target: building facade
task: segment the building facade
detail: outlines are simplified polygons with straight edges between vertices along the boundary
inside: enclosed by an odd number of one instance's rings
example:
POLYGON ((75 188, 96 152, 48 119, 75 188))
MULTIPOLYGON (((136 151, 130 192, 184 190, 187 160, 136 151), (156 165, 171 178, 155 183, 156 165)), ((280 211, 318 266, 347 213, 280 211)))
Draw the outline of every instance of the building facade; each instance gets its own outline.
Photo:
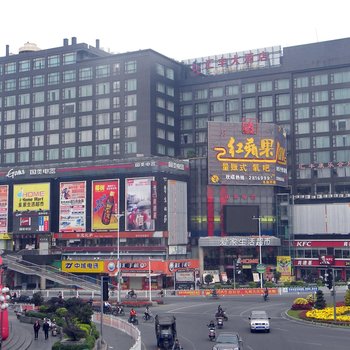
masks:
POLYGON ((64 39, 61 47, 42 50, 27 42, 14 56, 6 46, 6 56, 0 58, 1 164, 2 215, 1 222, 1 245, 3 249, 17 250, 32 248, 43 250, 59 246, 63 260, 82 255, 82 259, 105 259, 107 254, 115 254, 117 241, 127 248, 122 253, 124 259, 199 259, 196 268, 201 274, 210 269, 232 278, 237 262, 251 262, 239 265, 245 279, 251 280, 258 264, 265 263, 270 278, 280 256, 290 256, 297 278, 317 278, 326 267, 319 262, 322 256, 333 257, 338 278, 348 279, 348 271, 350 222, 345 214, 340 219, 344 225, 336 225, 335 204, 345 213, 349 201, 350 87, 350 38, 284 48, 278 46, 177 62, 151 49, 112 55, 101 50, 98 39, 93 47, 73 39, 64 39), (285 156, 285 170, 271 178, 268 167, 260 167, 254 154, 245 152, 245 163, 253 162, 249 179, 244 162, 229 152, 230 138, 244 137, 242 148, 255 145, 263 152, 268 142, 277 142, 277 138, 266 137, 256 145, 258 130, 264 129, 267 123, 283 131, 286 139, 285 156), (213 151, 213 138, 210 125, 226 123, 229 135, 216 136, 216 147, 226 147, 231 161, 241 168, 221 165, 227 179, 236 181, 216 181, 209 173, 217 156, 213 151), (109 188, 100 202, 102 208, 112 196, 114 225, 110 230, 94 224, 93 205, 99 185, 109 188), (148 190, 147 216, 133 220, 139 229, 128 229, 127 221, 143 195, 142 190, 137 197, 132 192, 138 182, 148 190), (73 212, 63 195, 63 189, 74 191, 82 206, 73 212), (310 220, 296 213, 321 212, 326 222, 333 221, 326 228, 317 226, 313 216, 310 220), (31 208, 20 206, 20 194, 32 192, 39 198, 31 208), (242 216, 246 226, 236 226, 242 216), (230 222, 229 218, 238 214, 243 215, 230 222), (334 246, 333 240, 340 242, 341 247, 334 246))

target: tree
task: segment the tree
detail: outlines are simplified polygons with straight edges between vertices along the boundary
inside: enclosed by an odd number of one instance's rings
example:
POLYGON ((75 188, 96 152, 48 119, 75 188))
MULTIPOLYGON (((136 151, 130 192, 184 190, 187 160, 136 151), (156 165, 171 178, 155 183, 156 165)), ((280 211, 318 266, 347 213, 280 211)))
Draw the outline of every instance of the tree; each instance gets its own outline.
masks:
POLYGON ((316 300, 314 306, 315 309, 324 309, 326 307, 326 303, 323 292, 320 290, 319 289, 316 293, 316 300))
POLYGON ((35 292, 33 295, 32 300, 35 306, 39 306, 43 304, 44 300, 43 296, 42 296, 41 292, 35 292))
POLYGON ((204 280, 204 281, 208 286, 211 282, 212 284, 213 279, 213 275, 209 274, 206 274, 204 280))

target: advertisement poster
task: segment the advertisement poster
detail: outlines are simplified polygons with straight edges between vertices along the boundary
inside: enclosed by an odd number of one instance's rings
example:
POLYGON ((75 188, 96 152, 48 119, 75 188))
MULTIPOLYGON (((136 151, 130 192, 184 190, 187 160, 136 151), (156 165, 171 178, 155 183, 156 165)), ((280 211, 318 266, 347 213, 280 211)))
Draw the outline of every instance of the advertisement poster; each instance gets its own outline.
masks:
POLYGON ((92 182, 92 231, 119 230, 119 221, 118 217, 119 209, 119 179, 112 179, 110 180, 97 180, 92 182))
POLYGON ((50 183, 32 183, 30 184, 18 184, 14 185, 13 200, 13 233, 46 233, 50 232, 50 183))
POLYGON ((148 178, 127 178, 125 181, 125 193, 127 213, 126 224, 126 231, 153 231, 155 228, 155 221, 151 215, 151 193, 152 181, 154 181, 153 176, 148 178))
POLYGON ((277 256, 277 262, 276 271, 281 273, 281 276, 290 276, 291 274, 291 257, 289 256, 277 256))
POLYGON ((60 199, 59 206, 60 210, 59 217, 59 232, 86 232, 86 181, 77 181, 75 182, 60 182, 60 199))
POLYGON ((8 231, 8 185, 1 185, 0 188, 0 233, 7 233, 8 231))

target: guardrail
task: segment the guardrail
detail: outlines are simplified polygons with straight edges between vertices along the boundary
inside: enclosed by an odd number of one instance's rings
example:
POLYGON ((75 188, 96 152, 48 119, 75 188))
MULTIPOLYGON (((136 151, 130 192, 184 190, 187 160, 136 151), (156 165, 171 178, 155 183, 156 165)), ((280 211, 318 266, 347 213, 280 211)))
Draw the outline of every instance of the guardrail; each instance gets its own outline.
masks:
MULTIPOLYGON (((141 350, 141 333, 136 327, 120 318, 111 315, 107 315, 103 314, 103 325, 109 326, 113 328, 117 329, 125 333, 131 337, 135 342, 133 346, 129 349, 132 350, 141 350)), ((93 316, 93 321, 97 323, 101 322, 101 314, 99 313, 94 313, 93 316)))

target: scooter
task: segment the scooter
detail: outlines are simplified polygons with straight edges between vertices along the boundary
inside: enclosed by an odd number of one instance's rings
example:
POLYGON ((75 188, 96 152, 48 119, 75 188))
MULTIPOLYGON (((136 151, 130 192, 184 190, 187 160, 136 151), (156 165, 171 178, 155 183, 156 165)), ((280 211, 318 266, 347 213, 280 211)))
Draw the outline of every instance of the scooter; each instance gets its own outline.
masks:
POLYGON ((131 316, 130 318, 129 316, 128 322, 133 324, 134 325, 138 325, 138 321, 137 316, 131 316))
POLYGON ((209 334, 208 334, 210 342, 211 341, 215 341, 216 337, 216 334, 215 327, 210 326, 209 329, 209 334))
POLYGON ((263 298, 265 302, 268 301, 269 298, 268 294, 264 294, 263 297, 263 298))
POLYGON ((218 317, 216 318, 217 322, 217 327, 220 329, 224 328, 223 327, 223 317, 218 317))

